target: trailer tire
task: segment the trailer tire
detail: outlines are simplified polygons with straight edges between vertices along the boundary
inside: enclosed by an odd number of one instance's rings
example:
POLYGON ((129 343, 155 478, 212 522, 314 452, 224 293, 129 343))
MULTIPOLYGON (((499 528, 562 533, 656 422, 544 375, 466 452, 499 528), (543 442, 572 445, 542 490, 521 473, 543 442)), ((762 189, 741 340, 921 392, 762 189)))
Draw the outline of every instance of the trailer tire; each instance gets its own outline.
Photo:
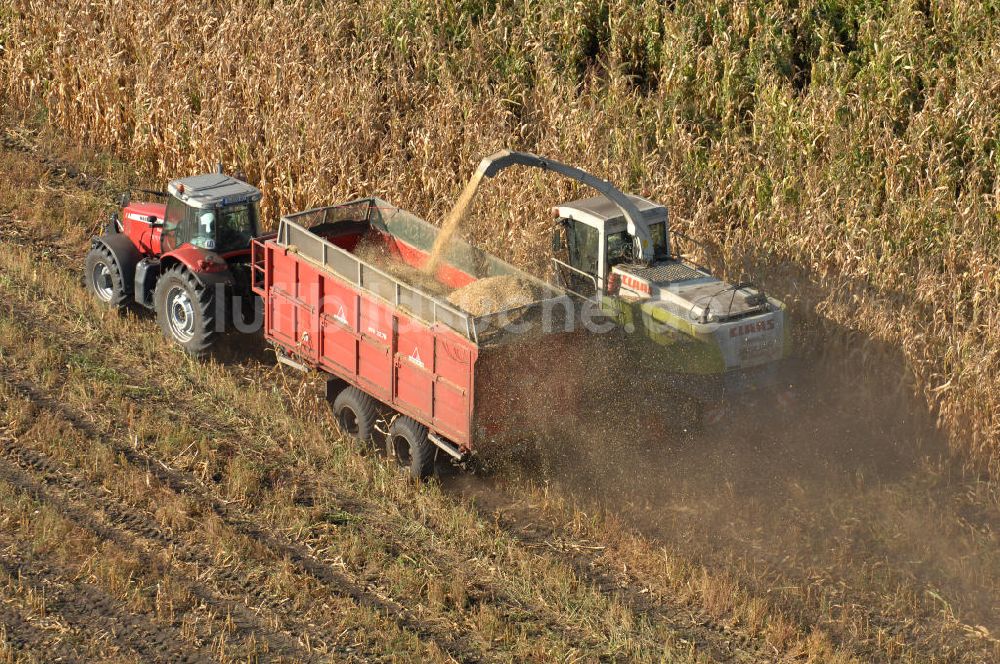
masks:
POLYGON ((376 402, 373 398, 355 386, 349 386, 339 392, 333 402, 333 411, 341 430, 349 435, 366 443, 373 443, 376 430, 375 423, 378 415, 376 402))
POLYGON ((436 449, 429 439, 427 428, 411 418, 404 416, 397 416, 389 427, 389 431, 386 441, 386 454, 392 460, 403 470, 408 472, 414 479, 423 480, 433 475, 436 449))
POLYGON ((85 259, 84 279, 87 289, 101 302, 113 309, 123 309, 128 304, 128 293, 125 288, 123 276, 117 262, 109 249, 101 243, 89 251, 85 259))
POLYGON ((171 339, 193 356, 201 358, 209 349, 216 339, 214 296, 210 289, 204 286, 183 265, 175 265, 164 272, 157 281, 154 292, 154 305, 158 322, 165 336, 171 339))

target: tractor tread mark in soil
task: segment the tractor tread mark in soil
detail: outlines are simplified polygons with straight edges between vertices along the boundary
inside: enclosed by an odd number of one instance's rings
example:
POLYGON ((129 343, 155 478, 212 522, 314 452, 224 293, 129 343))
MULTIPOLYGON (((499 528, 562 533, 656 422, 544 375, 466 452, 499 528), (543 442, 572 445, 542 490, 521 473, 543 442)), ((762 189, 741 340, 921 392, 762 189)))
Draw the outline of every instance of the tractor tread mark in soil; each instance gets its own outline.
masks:
MULTIPOLYGON (((61 515, 79 527, 134 554, 146 570, 157 570, 164 565, 152 557, 155 551, 169 548, 173 553, 172 558, 197 565, 202 569, 217 568, 209 556, 195 556, 186 543, 166 534, 144 516, 118 503, 106 493, 93 491, 90 484, 65 472, 44 454, 9 442, 0 444, 0 452, 26 472, 39 474, 45 488, 36 483, 35 479, 24 476, 11 468, 0 468, 0 478, 28 495, 38 503, 52 506, 61 515), (86 493, 85 499, 70 494, 86 493)), ((241 597, 246 596, 249 584, 239 584, 235 587, 223 587, 218 574, 208 576, 216 590, 211 589, 199 580, 188 578, 190 572, 171 562, 169 572, 183 576, 175 579, 187 592, 220 616, 230 616, 235 629, 229 636, 231 643, 246 643, 264 638, 271 652, 302 656, 299 646, 290 639, 265 627, 249 607, 238 601, 225 598, 225 594, 241 597)))
POLYGON ((491 661, 490 657, 470 648, 459 635, 438 633, 395 599, 371 592, 345 574, 315 556, 303 545, 280 534, 269 531, 267 526, 254 520, 240 508, 213 495, 210 489, 187 473, 170 468, 159 459, 123 440, 113 432, 103 432, 76 411, 53 397, 29 380, 15 378, 16 368, 4 366, 5 371, 0 378, 15 391, 36 402, 39 406, 53 410, 82 433, 101 441, 130 464, 147 472, 172 491, 200 498, 226 524, 242 535, 271 550, 274 554, 291 562, 299 572, 314 578, 335 594, 352 599, 359 605, 381 613, 394 621, 400 629, 411 633, 424 640, 432 641, 440 648, 460 661, 470 662, 491 661))
POLYGON ((0 623, 3 627, 4 642, 14 653, 13 661, 21 661, 18 655, 25 655, 29 661, 57 660, 66 663, 84 662, 77 650, 70 645, 64 635, 56 636, 36 627, 19 612, 4 603, 3 598, 0 598, 0 623))
POLYGON ((500 514, 478 510, 482 518, 490 518, 505 532, 526 547, 545 547, 582 577, 606 594, 614 594, 634 611, 652 622, 669 625, 671 631, 682 636, 715 661, 738 662, 758 662, 764 653, 762 645, 743 635, 730 629, 701 610, 679 604, 662 594, 652 595, 639 580, 633 578, 629 572, 611 568, 602 558, 602 552, 558 545, 561 537, 557 526, 533 521, 526 523, 511 513, 500 514))
POLYGON ((46 598, 46 612, 58 615, 66 622, 78 630, 91 633, 100 632, 108 635, 115 645, 132 653, 141 661, 193 664, 213 661, 212 657, 180 635, 178 626, 155 624, 147 613, 136 613, 92 583, 76 580, 78 575, 71 569, 65 568, 45 554, 30 551, 26 545, 7 539, 7 535, 0 535, 4 551, 0 556, 0 570, 26 587, 46 598))
POLYGON ((155 308, 158 322, 165 336, 172 339, 189 353, 195 357, 204 355, 212 345, 217 335, 215 313, 215 298, 211 290, 202 284, 183 265, 175 265, 167 270, 157 281, 154 293, 155 308))
MULTIPOLYGON (((92 514, 98 511, 115 531, 110 531, 91 516, 79 520, 73 519, 75 523, 121 545, 123 539, 145 540, 153 550, 170 549, 175 560, 194 566, 195 570, 213 570, 205 578, 220 595, 254 600, 256 606, 223 598, 213 599, 207 589, 197 587, 197 581, 188 579, 185 584, 189 592, 222 615, 232 614, 237 627, 254 629, 256 634, 264 634, 275 652, 295 651, 300 647, 282 634, 264 628, 256 613, 260 607, 275 613, 284 631, 307 638, 312 645, 335 643, 343 638, 341 631, 326 630, 299 617, 309 602, 303 597, 294 607, 285 597, 264 591, 258 582, 240 571, 227 566, 220 566, 212 550, 198 542, 190 542, 159 527, 155 522, 155 517, 104 492, 95 491, 92 484, 72 474, 71 468, 39 451, 18 445, 11 441, 2 441, 0 445, 0 452, 26 472, 39 474, 49 490, 57 493, 59 499, 70 501, 75 509, 82 509, 92 514)), ((183 568, 173 567, 186 574, 183 568)))

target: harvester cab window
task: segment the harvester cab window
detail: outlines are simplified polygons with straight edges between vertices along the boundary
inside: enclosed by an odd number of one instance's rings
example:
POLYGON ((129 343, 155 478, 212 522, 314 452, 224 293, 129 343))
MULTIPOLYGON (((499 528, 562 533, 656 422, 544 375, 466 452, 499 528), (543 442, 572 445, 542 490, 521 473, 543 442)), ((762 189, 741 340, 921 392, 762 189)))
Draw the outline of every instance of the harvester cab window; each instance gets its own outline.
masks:
POLYGON ((634 236, 625 231, 611 234, 607 236, 607 264, 609 268, 621 263, 632 261, 634 252, 634 236))
POLYGON ((655 257, 658 259, 664 259, 669 258, 669 248, 667 240, 666 222, 657 222, 649 225, 648 228, 649 234, 653 242, 655 257))
POLYGON ((600 233, 597 229, 575 220, 570 220, 568 232, 568 239, 570 263, 574 268, 591 275, 597 276, 599 265, 600 233))

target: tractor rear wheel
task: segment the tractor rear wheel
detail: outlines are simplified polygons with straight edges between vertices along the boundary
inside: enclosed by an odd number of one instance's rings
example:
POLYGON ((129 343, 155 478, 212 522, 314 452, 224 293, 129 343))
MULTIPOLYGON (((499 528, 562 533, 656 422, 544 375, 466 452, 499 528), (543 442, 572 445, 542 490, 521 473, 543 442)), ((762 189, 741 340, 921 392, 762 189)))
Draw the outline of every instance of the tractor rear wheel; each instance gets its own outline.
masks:
POLYGON ((376 432, 375 425, 377 417, 377 405, 373 398, 356 387, 350 386, 342 390, 335 398, 333 405, 334 414, 340 427, 343 432, 365 443, 372 443, 376 432))
POLYGON ((125 289, 123 277, 117 263, 109 250, 102 244, 91 249, 88 253, 85 260, 85 282, 88 289, 97 299, 111 308, 121 309, 126 306, 128 299, 128 294, 125 289))
POLYGON ((216 334, 215 323, 215 305, 213 293, 202 285, 191 273, 182 266, 178 265, 169 269, 158 279, 154 292, 154 303, 158 322, 165 335, 172 339, 189 353, 197 357, 204 355, 215 341, 216 334))
POLYGON ((387 456, 394 461, 402 470, 406 471, 413 477, 420 480, 426 479, 433 474, 435 457, 435 446, 429 441, 427 428, 411 418, 404 416, 397 416, 390 425, 386 443, 387 456))

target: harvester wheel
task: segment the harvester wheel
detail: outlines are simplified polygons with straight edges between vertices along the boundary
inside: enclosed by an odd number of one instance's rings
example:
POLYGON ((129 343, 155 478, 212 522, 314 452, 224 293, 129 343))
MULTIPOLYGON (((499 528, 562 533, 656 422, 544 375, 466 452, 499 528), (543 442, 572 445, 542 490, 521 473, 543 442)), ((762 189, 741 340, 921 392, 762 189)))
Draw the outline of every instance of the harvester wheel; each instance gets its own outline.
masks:
POLYGON ((178 265, 167 270, 157 281, 154 293, 154 302, 158 322, 165 335, 172 339, 189 353, 197 357, 205 354, 214 342, 216 335, 214 297, 212 292, 199 283, 197 279, 182 266, 178 265))
POLYGON ((350 386, 341 391, 336 397, 333 404, 334 414, 342 431, 366 443, 372 443, 376 432, 375 425, 377 417, 377 405, 373 398, 356 387, 350 386))
POLYGON ((101 245, 91 249, 85 258, 85 282, 87 287, 99 301, 112 308, 121 309, 126 306, 128 299, 128 294, 125 289, 121 272, 117 263, 109 250, 105 246, 101 245))
POLYGON ((434 471, 435 448, 428 438, 428 429, 411 418, 404 416, 399 416, 391 423, 386 441, 387 456, 398 464, 401 469, 408 471, 412 477, 422 480, 430 476, 434 471))

